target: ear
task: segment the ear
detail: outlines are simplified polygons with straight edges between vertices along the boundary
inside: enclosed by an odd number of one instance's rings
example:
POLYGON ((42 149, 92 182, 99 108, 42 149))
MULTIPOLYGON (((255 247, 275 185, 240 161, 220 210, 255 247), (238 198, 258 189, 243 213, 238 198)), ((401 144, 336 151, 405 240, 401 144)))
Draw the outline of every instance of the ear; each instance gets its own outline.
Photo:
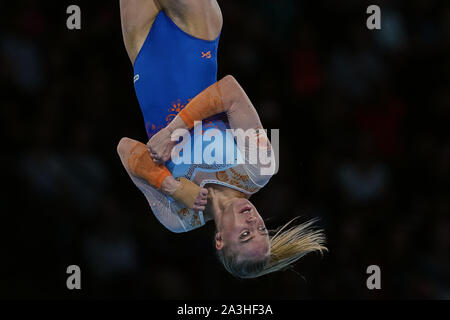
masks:
POLYGON ((215 236, 215 240, 216 248, 217 250, 221 250, 223 248, 224 244, 222 237, 220 232, 217 232, 215 236))

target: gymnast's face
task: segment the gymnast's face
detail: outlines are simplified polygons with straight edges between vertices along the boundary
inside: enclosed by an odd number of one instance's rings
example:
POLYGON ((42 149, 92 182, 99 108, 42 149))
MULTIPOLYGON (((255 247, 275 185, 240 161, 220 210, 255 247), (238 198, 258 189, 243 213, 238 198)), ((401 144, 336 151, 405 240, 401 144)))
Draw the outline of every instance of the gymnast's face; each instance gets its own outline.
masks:
POLYGON ((268 256, 270 248, 268 232, 266 228, 263 220, 256 209, 249 200, 242 198, 236 198, 229 201, 225 207, 218 229, 216 236, 216 249, 220 250, 225 246, 238 254, 241 258, 252 259, 262 259, 268 256))

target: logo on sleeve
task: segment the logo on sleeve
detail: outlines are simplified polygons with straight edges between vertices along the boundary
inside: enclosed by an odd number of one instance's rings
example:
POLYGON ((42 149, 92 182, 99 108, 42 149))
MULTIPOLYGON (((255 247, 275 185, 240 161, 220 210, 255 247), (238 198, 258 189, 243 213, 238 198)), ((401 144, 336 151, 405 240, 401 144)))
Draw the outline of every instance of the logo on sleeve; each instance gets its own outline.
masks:
POLYGON ((139 74, 136 74, 134 77, 134 83, 136 83, 139 79, 139 74))
POLYGON ((211 51, 203 52, 202 50, 202 53, 201 58, 210 59, 211 59, 212 55, 211 56, 211 51))

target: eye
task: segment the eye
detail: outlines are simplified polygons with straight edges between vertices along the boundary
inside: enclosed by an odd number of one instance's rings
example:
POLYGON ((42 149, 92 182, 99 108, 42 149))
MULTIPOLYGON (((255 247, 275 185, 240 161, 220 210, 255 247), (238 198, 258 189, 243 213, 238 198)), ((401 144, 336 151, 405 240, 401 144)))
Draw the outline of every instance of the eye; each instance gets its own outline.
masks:
POLYGON ((244 231, 240 236, 241 240, 242 239, 246 237, 250 234, 248 231, 244 231))
POLYGON ((266 229, 266 227, 264 226, 262 226, 258 228, 258 230, 263 231, 267 230, 266 229))

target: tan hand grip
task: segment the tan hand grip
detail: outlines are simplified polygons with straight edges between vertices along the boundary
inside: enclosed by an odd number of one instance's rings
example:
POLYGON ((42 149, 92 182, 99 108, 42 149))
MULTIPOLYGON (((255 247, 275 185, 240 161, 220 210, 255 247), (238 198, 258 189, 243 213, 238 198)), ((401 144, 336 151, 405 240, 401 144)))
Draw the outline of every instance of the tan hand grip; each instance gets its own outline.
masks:
POLYGON ((194 203, 198 195, 199 195, 200 187, 191 181, 185 178, 176 179, 181 182, 181 183, 177 190, 171 195, 174 199, 175 200, 185 205, 188 209, 193 209, 194 205, 194 203))

